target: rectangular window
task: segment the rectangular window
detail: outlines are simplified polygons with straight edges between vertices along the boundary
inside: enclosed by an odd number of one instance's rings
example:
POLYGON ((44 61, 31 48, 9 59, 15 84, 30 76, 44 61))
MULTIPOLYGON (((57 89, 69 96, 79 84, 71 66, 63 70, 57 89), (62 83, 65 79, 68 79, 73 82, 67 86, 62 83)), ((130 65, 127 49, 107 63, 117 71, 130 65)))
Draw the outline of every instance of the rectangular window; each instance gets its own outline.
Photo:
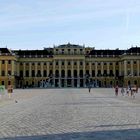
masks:
POLYGON ((72 63, 68 62, 68 66, 69 65, 72 63))
POLYGON ((20 71, 20 77, 23 77, 23 71, 20 71))
POLYGON ((64 62, 62 62, 62 65, 64 65, 64 62))
POLYGON ((47 77, 47 71, 45 69, 43 73, 44 77, 47 77))
POLYGON ((2 71, 2 76, 5 76, 5 71, 2 71))
POLYGON ((95 70, 92 70, 92 77, 95 77, 95 70))
POLYGON ((4 83, 6 82, 2 81, 2 85, 4 85, 4 83))
POLYGON ((58 65, 58 62, 56 62, 56 65, 58 65))
POLYGON ((26 77, 29 77, 29 72, 30 71, 26 70, 26 77))
POLYGON ((80 62, 80 65, 83 65, 83 62, 80 62))
POLYGON ((32 77, 35 77, 35 72, 36 71, 32 70, 32 77))
POLYGON ((11 75, 11 71, 9 69, 8 74, 9 75, 11 75))
POLYGON ((6 61, 2 60, 2 64, 5 64, 5 62, 6 61))
POLYGON ((127 64, 130 64, 130 61, 128 61, 127 64))
POLYGON ((11 64, 11 60, 8 60, 8 64, 11 64))

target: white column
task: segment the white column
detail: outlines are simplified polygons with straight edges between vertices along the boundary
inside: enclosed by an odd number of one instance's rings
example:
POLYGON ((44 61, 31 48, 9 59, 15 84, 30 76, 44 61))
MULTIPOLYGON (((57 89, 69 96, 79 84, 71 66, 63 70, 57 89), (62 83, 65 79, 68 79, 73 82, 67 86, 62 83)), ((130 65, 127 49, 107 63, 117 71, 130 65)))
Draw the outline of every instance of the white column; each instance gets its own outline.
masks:
POLYGON ((97 77, 97 62, 95 62, 95 77, 97 77))
POLYGON ((72 72, 71 70, 72 77, 74 77, 73 71, 73 67, 74 63, 72 59, 71 63, 72 69, 71 68, 72 72))
POLYGON ((133 60, 131 60, 131 73, 132 77, 134 73, 133 70, 133 60))
POLYGON ((137 76, 140 76, 139 74, 140 74, 139 61, 138 59, 137 62, 137 76))
POLYGON ((15 64, 13 59, 12 61, 12 76, 16 75, 15 74, 15 64))
POLYGON ((44 68, 43 70, 43 64, 45 63, 41 62, 41 76, 44 77, 43 72, 44 68))
POLYGON ((121 63, 120 61, 119 63, 119 76, 123 75, 122 74, 121 63))
MULTIPOLYGON (((83 73, 85 76, 86 71, 85 73, 85 61, 81 61, 83 62, 83 73)), ((79 65, 80 67, 80 62, 79 65)))
POLYGON ((66 88, 67 86, 67 60, 65 60, 65 82, 64 83, 66 88))
MULTIPOLYGON (((83 72, 85 78, 85 72, 86 74, 85 69, 85 59, 83 62, 83 72)), ((86 82, 84 77, 83 82, 84 87, 86 87, 86 82)), ((79 87, 80 85, 80 78, 79 80, 79 87)))
POLYGON ((73 79, 74 75, 74 71, 73 73, 74 70, 73 67, 74 63, 73 59, 71 63, 72 67, 72 87, 74 87, 74 77, 73 79))
POLYGON ((50 73, 49 72, 49 62, 47 62, 47 78, 50 73))
POLYGON ((2 61, 0 59, 0 75, 1 77, 1 73, 2 67, 1 69, 2 61))
POLYGON ((35 62, 35 78, 37 74, 37 62, 35 62))
POLYGON ((124 76, 127 76, 127 63, 125 59, 124 62, 124 76))
POLYGON ((107 74, 109 74, 109 62, 107 62, 107 74))
POLYGON ((6 59, 5 64, 5 76, 9 75, 8 74, 8 61, 6 59))
POLYGON ((59 77, 61 77, 61 67, 62 63, 60 59, 59 61, 59 77))
POLYGON ((56 64, 54 59, 53 64, 53 75, 55 75, 55 66, 56 64))
POLYGON ((113 62, 113 71, 114 77, 116 75, 115 66, 115 62, 113 62))
POLYGON ((27 76, 26 75, 26 67, 25 69, 26 65, 24 61, 23 63, 23 77, 27 76))
MULTIPOLYGON (((78 88, 80 86, 80 82, 79 69, 80 63, 78 59, 77 64, 77 72, 78 76, 77 85, 78 88)), ((83 63, 83 65, 84 65, 84 64, 83 63)))
POLYGON ((61 67, 62 63, 60 59, 59 61, 59 87, 61 87, 61 67))
POLYGON ((55 88, 55 66, 56 64, 54 59, 53 64, 53 85, 55 88))
POLYGON ((67 77, 67 60, 65 60, 65 77, 67 77))
POLYGON ((101 73, 103 76, 103 62, 101 62, 101 73))
POLYGON ((89 69, 90 77, 92 77, 91 63, 93 62, 89 62, 89 69))
POLYGON ((29 77, 33 76, 32 75, 32 71, 31 73, 32 68, 30 67, 32 67, 32 63, 30 61, 29 66, 29 77))

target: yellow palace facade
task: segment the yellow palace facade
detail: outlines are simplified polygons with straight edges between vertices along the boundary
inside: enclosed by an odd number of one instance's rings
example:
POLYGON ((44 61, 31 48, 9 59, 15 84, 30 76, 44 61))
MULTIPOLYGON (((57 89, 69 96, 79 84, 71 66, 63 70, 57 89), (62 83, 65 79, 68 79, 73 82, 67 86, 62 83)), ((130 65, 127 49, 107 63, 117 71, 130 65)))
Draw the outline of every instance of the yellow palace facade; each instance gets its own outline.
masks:
POLYGON ((140 87, 140 47, 132 47, 126 50, 118 50, 120 49, 112 50, 96 50, 95 48, 82 46, 83 45, 76 45, 68 43, 63 45, 55 46, 52 48, 44 48, 44 50, 10 50, 6 48, 0 48, 0 85, 12 85, 16 88, 29 88, 38 87, 42 88, 55 87, 61 88, 66 87, 85 87, 89 86, 96 87, 111 87, 117 84, 121 86, 123 85, 125 86, 129 84, 133 85, 136 84, 140 87))

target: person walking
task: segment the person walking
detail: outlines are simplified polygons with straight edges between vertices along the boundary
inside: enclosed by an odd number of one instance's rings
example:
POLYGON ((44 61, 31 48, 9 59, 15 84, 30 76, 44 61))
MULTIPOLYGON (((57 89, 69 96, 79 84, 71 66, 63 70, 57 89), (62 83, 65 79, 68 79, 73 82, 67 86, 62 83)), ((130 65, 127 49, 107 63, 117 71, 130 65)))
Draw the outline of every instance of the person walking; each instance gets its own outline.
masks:
POLYGON ((115 95, 118 96, 118 92, 119 88, 117 84, 115 87, 115 95))
POLYGON ((88 90, 89 88, 89 94, 91 90, 91 86, 89 86, 88 90))
POLYGON ((122 96, 124 96, 124 91, 125 93, 124 88, 122 85, 121 92, 122 96))

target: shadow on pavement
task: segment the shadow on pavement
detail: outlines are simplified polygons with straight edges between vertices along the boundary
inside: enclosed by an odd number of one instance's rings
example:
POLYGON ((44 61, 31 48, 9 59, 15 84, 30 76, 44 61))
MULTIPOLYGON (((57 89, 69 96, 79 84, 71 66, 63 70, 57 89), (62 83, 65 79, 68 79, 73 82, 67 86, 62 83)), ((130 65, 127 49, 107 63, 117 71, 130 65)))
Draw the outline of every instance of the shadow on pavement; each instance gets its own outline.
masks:
POLYGON ((140 140, 140 129, 127 129, 125 130, 116 130, 102 131, 86 132, 75 132, 71 133, 55 134, 42 135, 30 136, 22 136, 12 137, 0 138, 0 140, 140 140))

